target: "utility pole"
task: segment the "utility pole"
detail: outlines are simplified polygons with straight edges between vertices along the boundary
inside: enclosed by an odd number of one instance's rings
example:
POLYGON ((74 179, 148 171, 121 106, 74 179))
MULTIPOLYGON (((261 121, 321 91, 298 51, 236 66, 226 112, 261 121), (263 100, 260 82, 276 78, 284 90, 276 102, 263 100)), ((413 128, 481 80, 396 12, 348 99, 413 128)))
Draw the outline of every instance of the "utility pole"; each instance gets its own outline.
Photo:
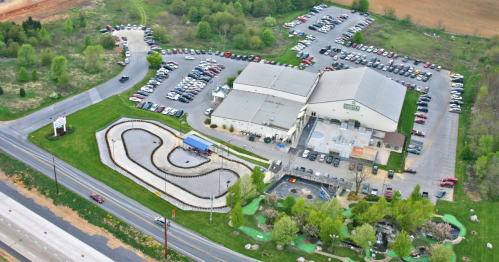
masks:
POLYGON ((55 161, 55 157, 53 157, 53 160, 54 174, 56 186, 56 192, 57 196, 59 194, 58 189, 58 185, 56 173, 55 161))
POLYGON ((228 157, 230 157, 230 145, 231 139, 229 139, 228 142, 229 143, 228 150, 228 157))
POLYGON ((115 158, 114 149, 114 144, 115 140, 113 139, 111 139, 112 143, 113 143, 112 158, 114 164, 114 168, 116 168, 115 158))
POLYGON ((167 232, 168 232, 166 228, 166 224, 167 222, 166 217, 164 217, 165 221, 165 260, 168 259, 168 252, 167 254, 168 248, 168 236, 167 232))
POLYGON ((211 202, 210 215, 210 225, 212 222, 212 218, 213 204, 213 200, 214 198, 212 194, 210 197, 211 202))

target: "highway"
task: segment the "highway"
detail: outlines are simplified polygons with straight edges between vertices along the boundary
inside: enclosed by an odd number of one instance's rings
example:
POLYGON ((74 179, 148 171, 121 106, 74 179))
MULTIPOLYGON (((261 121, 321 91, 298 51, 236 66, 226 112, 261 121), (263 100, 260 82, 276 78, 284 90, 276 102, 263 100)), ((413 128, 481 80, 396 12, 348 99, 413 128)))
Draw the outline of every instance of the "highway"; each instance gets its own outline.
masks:
MULTIPOLYGON (((0 150, 47 176, 54 179, 52 161, 53 155, 37 147, 27 140, 27 135, 41 127, 49 124, 60 115, 68 115, 112 96, 120 93, 142 79, 147 73, 148 64, 145 58, 147 53, 143 51, 136 52, 132 50, 133 62, 128 64, 121 74, 98 86, 87 91, 54 104, 17 120, 0 125, 0 150), (127 75, 131 78, 125 85, 118 82, 120 75, 127 75)), ((160 242, 164 244, 164 230, 158 225, 153 223, 153 219, 159 215, 141 205, 134 200, 125 196, 61 160, 56 158, 57 173, 58 182, 74 192, 86 198, 93 192, 98 192, 105 197, 106 202, 100 205, 104 210, 126 222, 144 233, 153 237, 160 242)), ((173 249, 197 261, 258 261, 226 248, 205 238, 197 233, 182 227, 175 223, 172 224, 168 238, 168 247, 173 249)))

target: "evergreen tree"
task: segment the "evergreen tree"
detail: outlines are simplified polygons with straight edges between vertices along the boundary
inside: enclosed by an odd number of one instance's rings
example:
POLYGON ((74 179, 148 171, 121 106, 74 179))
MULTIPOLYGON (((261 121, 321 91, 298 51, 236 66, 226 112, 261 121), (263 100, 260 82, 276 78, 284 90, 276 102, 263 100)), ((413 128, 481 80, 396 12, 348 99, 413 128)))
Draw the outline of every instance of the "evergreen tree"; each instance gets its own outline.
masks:
POLYGON ((34 69, 33 69, 31 77, 33 81, 34 80, 35 81, 39 79, 39 77, 36 70, 34 69))
POLYGON ((20 88, 20 93, 19 93, 21 97, 25 97, 26 95, 26 93, 24 88, 20 88))
POLYGON ((236 228, 237 229, 243 225, 244 225, 244 218, 242 208, 240 203, 238 201, 235 206, 231 213, 231 218, 232 226, 236 228))
POLYGON ((73 30, 73 23, 71 19, 67 19, 65 22, 65 27, 67 34, 71 34, 73 30))
POLYGON ((1 86, 0 87, 0 95, 4 94, 3 93, 3 90, 1 86))
POLYGON ((30 78, 30 76, 26 69, 23 67, 22 66, 19 72, 18 71, 18 75, 17 77, 19 82, 28 82, 30 78))
POLYGON ((84 39, 83 48, 82 50, 85 51, 85 49, 89 46, 93 45, 92 39, 91 39, 90 35, 86 35, 84 39))
POLYGON ((186 18, 185 14, 183 14, 181 19, 181 23, 185 24, 187 21, 187 16, 186 18))

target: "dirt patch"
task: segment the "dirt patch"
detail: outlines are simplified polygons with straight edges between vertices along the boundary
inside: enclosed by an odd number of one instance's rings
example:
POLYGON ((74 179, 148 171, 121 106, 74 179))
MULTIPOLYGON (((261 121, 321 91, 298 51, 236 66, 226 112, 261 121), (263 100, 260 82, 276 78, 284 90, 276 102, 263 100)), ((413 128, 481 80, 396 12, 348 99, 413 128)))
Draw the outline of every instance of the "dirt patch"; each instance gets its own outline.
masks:
POLYGON ((478 192, 467 192, 468 195, 472 201, 478 202, 482 200, 482 199, 479 194, 478 192))
POLYGON ((24 196, 31 199, 39 205, 47 208, 57 216, 62 218, 75 227, 89 235, 98 235, 106 237, 108 239, 107 246, 113 249, 121 247, 135 252, 138 256, 147 261, 157 261, 146 256, 139 251, 130 246, 123 243, 108 232, 100 228, 89 223, 83 219, 74 211, 67 207, 53 204, 52 200, 40 194, 35 190, 28 190, 24 187, 15 183, 3 173, 0 172, 0 179, 24 196))
POLYGON ((476 235, 479 234, 475 231, 472 231, 471 233, 472 235, 476 235))
POLYGON ((467 169, 466 171, 468 179, 469 180, 471 181, 477 178, 477 176, 473 168, 474 162, 475 161, 471 162, 468 166, 467 164, 467 169))
POLYGON ((59 19, 64 17, 58 16, 53 16, 56 14, 65 12, 70 7, 80 5, 78 6, 92 4, 92 0, 41 0, 35 2, 31 0, 16 0, 0 4, 0 21, 12 21, 19 24, 30 16, 35 20, 39 20, 43 23, 52 21, 56 18, 59 19))
MULTIPOLYGON (((446 31, 469 35, 473 35, 483 37, 489 37, 499 34, 499 28, 491 25, 495 25, 499 24, 499 1, 495 0, 472 0, 465 3, 460 0, 439 0, 441 1, 427 0, 416 1, 370 0, 370 11, 380 14, 385 14, 384 9, 390 7, 395 9, 397 18, 404 18, 410 14, 414 23, 434 28, 439 28, 445 25, 446 31)), ((352 2, 351 0, 335 0, 330 2, 350 6, 352 2)))

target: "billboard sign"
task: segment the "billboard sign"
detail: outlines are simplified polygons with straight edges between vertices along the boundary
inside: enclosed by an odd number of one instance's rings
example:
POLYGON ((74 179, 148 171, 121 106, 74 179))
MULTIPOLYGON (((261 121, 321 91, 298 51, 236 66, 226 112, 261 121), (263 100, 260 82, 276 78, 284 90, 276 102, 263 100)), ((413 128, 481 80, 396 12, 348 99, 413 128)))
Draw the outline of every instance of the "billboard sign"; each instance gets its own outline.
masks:
POLYGON ((346 109, 357 111, 360 111, 360 106, 353 105, 351 104, 347 104, 345 103, 343 107, 346 109))

